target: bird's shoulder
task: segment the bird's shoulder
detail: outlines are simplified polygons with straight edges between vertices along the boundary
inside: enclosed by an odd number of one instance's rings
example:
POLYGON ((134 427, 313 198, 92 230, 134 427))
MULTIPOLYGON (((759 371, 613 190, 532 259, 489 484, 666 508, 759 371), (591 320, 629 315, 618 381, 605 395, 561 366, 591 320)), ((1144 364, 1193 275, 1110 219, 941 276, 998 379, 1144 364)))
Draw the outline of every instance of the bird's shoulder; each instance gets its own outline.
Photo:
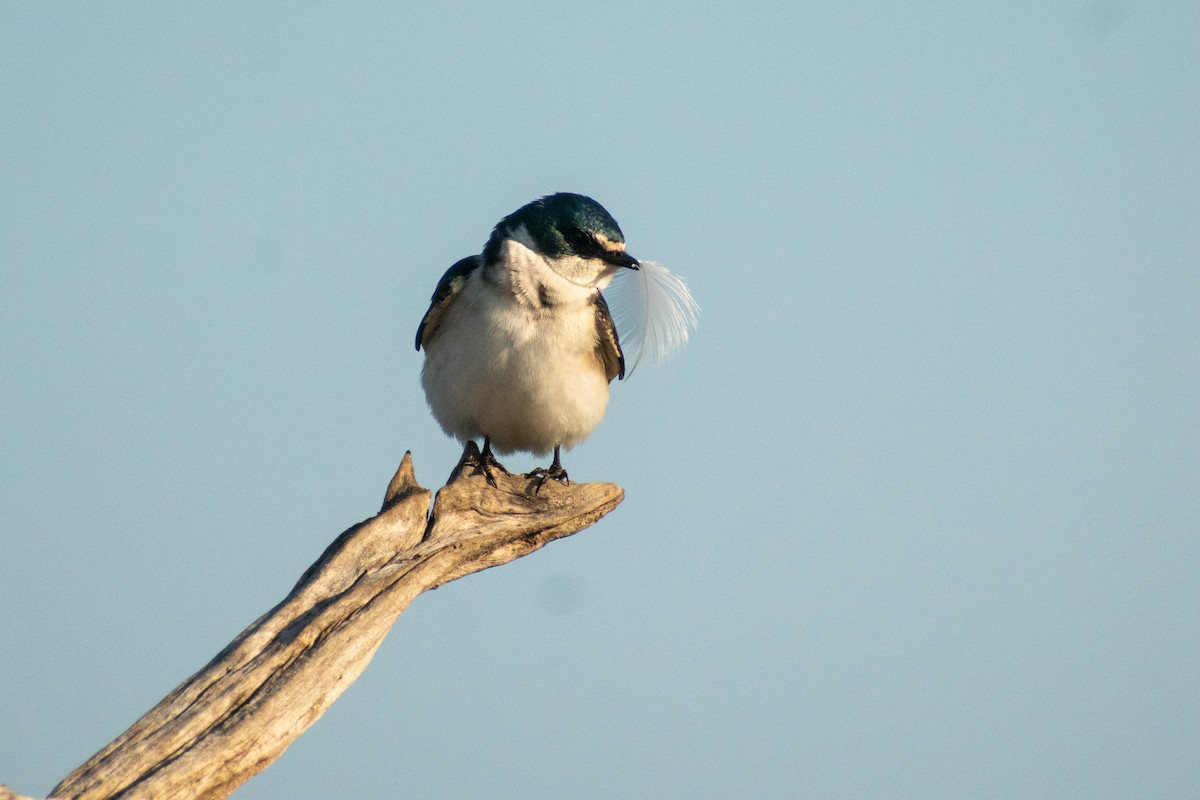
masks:
POLYGON ((468 277, 482 266, 483 260, 481 256, 475 255, 461 259, 450 267, 440 279, 431 298, 431 303, 418 328, 416 336, 416 349, 420 350, 435 334, 444 314, 461 291, 468 277))

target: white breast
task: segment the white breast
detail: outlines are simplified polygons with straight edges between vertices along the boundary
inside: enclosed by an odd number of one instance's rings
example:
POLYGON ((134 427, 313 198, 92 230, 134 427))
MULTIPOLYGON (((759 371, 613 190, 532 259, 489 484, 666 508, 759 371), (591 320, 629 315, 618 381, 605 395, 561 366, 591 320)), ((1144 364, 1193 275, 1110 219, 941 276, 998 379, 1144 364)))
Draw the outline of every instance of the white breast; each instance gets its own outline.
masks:
POLYGON ((595 311, 591 301, 595 290, 570 283, 552 271, 541 258, 518 243, 508 242, 507 269, 491 275, 492 281, 485 281, 482 268, 468 275, 463 288, 447 312, 433 341, 427 343, 422 382, 431 410, 444 431, 460 440, 490 438, 496 452, 528 451, 543 456, 559 444, 568 449, 588 436, 602 420, 608 401, 608 381, 596 353, 597 339, 595 311))

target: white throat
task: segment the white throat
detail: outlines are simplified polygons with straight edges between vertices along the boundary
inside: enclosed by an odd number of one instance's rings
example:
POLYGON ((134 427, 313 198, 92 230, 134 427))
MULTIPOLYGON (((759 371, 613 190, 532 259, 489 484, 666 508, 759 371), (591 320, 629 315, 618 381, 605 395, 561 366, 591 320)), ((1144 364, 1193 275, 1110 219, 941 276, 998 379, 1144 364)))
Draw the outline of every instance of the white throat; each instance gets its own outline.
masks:
POLYGON ((523 227, 501 243, 498 263, 485 265, 487 281, 502 291, 510 292, 513 298, 521 305, 540 310, 579 308, 590 305, 597 289, 607 287, 616 269, 604 269, 612 266, 595 259, 585 259, 574 256, 551 260, 539 252, 523 227))
POLYGON ((555 258, 550 258, 539 253, 537 244, 532 238, 525 226, 521 225, 510 234, 510 238, 502 244, 502 258, 508 260, 510 256, 509 246, 515 245, 528 253, 521 256, 522 261, 531 258, 538 259, 550 269, 566 280, 580 287, 602 289, 607 287, 614 275, 622 268, 596 258, 588 258, 572 255, 555 258))

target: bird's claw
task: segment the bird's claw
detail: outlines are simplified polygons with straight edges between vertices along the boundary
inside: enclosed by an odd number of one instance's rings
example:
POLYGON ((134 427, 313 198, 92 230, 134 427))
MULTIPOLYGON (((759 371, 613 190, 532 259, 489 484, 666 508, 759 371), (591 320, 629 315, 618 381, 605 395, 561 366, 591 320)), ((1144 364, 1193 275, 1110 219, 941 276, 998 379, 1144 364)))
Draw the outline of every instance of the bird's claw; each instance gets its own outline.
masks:
POLYGON ((510 475, 508 471, 496 458, 491 450, 489 441, 485 439, 485 445, 482 451, 475 445, 474 441, 468 440, 461 458, 452 475, 452 479, 466 475, 483 475, 489 485, 493 488, 498 488, 494 474, 494 470, 504 475, 510 475), (470 472, 465 471, 470 467, 470 472))
POLYGON ((537 494, 548 479, 553 479, 565 485, 570 485, 568 475, 565 469, 558 465, 553 465, 549 468, 538 468, 527 473, 525 477, 534 480, 534 493, 537 494))
POLYGON ((527 473, 525 477, 535 480, 534 493, 537 494, 548 479, 553 479, 569 486, 569 480, 566 470, 561 466, 560 451, 560 446, 554 446, 552 465, 548 468, 539 468, 527 473))
POLYGON ((489 450, 480 454, 476 462, 472 475, 483 475, 489 485, 493 488, 498 488, 495 478, 493 474, 493 470, 497 470, 504 475, 510 475, 508 471, 495 457, 489 450))

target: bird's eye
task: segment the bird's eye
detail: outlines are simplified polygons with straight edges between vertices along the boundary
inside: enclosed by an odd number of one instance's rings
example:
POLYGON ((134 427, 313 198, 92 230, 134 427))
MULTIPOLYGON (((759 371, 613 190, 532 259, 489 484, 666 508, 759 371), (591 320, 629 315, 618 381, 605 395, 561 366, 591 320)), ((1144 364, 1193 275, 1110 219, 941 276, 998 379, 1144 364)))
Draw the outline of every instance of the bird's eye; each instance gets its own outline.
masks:
POLYGON ((597 247, 596 241, 592 235, 576 227, 570 227, 563 230, 563 235, 566 240, 578 254, 586 254, 594 251, 597 247))

